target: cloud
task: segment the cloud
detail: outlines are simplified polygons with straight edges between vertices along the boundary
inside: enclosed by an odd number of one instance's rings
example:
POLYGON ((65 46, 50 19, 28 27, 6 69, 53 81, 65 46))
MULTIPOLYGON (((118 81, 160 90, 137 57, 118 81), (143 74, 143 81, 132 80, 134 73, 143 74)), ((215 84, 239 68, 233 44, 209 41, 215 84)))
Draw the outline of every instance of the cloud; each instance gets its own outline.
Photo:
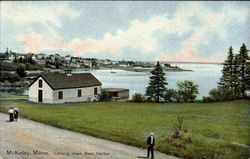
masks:
POLYGON ((87 51, 94 49, 96 45, 96 41, 89 39, 91 40, 85 40, 75 39, 70 42, 67 43, 59 36, 54 35, 51 39, 47 40, 44 39, 43 36, 35 32, 31 32, 20 37, 20 41, 22 41, 26 49, 32 52, 37 52, 44 49, 44 48, 53 50, 57 50, 59 49, 67 51, 73 50, 77 53, 79 53, 87 51))
POLYGON ((194 49, 188 48, 184 48, 179 52, 175 54, 169 55, 161 55, 157 57, 157 60, 161 61, 176 62, 208 62, 219 63, 223 61, 224 61, 224 54, 218 53, 215 56, 207 57, 206 58, 199 55, 198 51, 194 49))
POLYGON ((196 47, 201 44, 212 45, 207 43, 208 37, 212 35, 217 35, 223 38, 227 38, 227 34, 225 31, 228 25, 232 20, 236 19, 240 22, 246 21, 249 14, 249 10, 247 7, 241 8, 229 5, 224 6, 221 10, 215 11, 212 9, 205 6, 200 3, 187 3, 189 4, 179 5, 179 9, 175 15, 175 19, 188 19, 196 17, 200 20, 200 25, 193 28, 194 32, 192 35, 183 42, 183 48, 178 52, 174 53, 166 53, 162 55, 156 57, 156 60, 165 61, 202 62, 223 62, 226 55, 222 53, 224 52, 219 53, 215 56, 206 57, 202 57, 198 51, 197 51, 196 47))
POLYGON ((53 49, 51 50, 62 49, 66 51, 71 49, 75 51, 74 56, 79 56, 83 53, 88 52, 100 52, 110 54, 114 54, 124 47, 129 46, 134 48, 143 50, 146 53, 150 53, 154 52, 159 49, 158 43, 158 39, 153 35, 155 31, 160 30, 164 31, 164 33, 173 33, 181 35, 189 30, 189 25, 186 25, 186 27, 180 27, 179 24, 184 22, 181 20, 170 20, 166 18, 166 15, 161 16, 154 16, 144 23, 137 19, 130 22, 130 28, 124 31, 118 29, 115 35, 111 35, 110 33, 105 33, 102 40, 88 39, 74 39, 67 43, 61 43, 60 48, 56 48, 54 44, 48 48, 49 44, 57 40, 53 36, 50 40, 46 41, 42 41, 41 35, 38 36, 37 33, 29 33, 25 35, 20 38, 24 45, 27 50, 38 51, 42 48, 46 46, 47 49, 53 49), (40 44, 40 46, 36 48, 37 45, 32 45, 36 39, 40 44), (32 38, 29 37, 32 36, 32 38))
POLYGON ((19 2, 3 1, 5 2, 1 2, 0 8, 1 18, 0 20, 2 27, 1 33, 4 29, 4 34, 11 36, 15 33, 16 39, 14 40, 20 40, 20 36, 24 36, 26 34, 30 36, 33 35, 32 38, 34 39, 24 42, 24 48, 29 48, 26 50, 30 51, 35 50, 39 50, 39 42, 42 42, 43 38, 48 38, 52 37, 57 36, 56 29, 64 26, 61 19, 66 17, 73 20, 80 16, 81 12, 70 7, 69 7, 68 3, 56 2, 57 3, 49 2, 27 2, 23 1, 19 2), (39 36, 34 36, 34 34, 30 34, 35 30, 43 33, 39 36), (38 44, 33 46, 32 44, 38 44))
POLYGON ((34 23, 38 23, 40 24, 47 25, 46 26, 50 24, 54 25, 60 28, 62 24, 60 18, 62 16, 66 16, 72 19, 79 17, 81 12, 78 11, 71 8, 66 4, 65 3, 63 4, 59 2, 55 3, 48 3, 44 5, 46 3, 41 2, 37 3, 28 3, 23 1, 23 2, 14 3, 10 1, 4 1, 6 2, 1 2, 1 21, 9 21, 13 23, 18 26, 28 26, 34 23))
POLYGON ((56 33, 55 27, 62 27, 61 16, 66 16, 72 19, 75 19, 80 17, 81 12, 73 9, 64 4, 62 5, 47 6, 29 5, 25 6, 19 4, 17 10, 12 8, 16 8, 15 4, 8 3, 4 9, 9 10, 15 14, 7 15, 7 11, 5 11, 7 19, 18 25, 29 25, 35 23, 40 23, 49 29, 48 33, 38 33, 33 31, 26 33, 19 37, 19 39, 23 44, 25 49, 29 51, 36 52, 40 51, 44 49, 70 51, 74 52, 73 56, 79 56, 85 53, 92 52, 116 55, 119 55, 122 49, 128 46, 141 51, 146 56, 152 57, 152 54, 156 55, 154 60, 181 61, 211 61, 222 62, 225 54, 219 51, 216 56, 212 55, 206 55, 205 57, 203 52, 199 52, 197 48, 200 45, 212 45, 208 40, 210 35, 216 35, 225 39, 228 37, 226 31, 229 26, 228 24, 237 18, 237 23, 244 23, 247 19, 249 15, 249 11, 248 7, 239 7, 232 5, 226 5, 220 9, 216 10, 205 5, 201 2, 182 2, 177 8, 175 12, 171 16, 167 11, 165 14, 153 16, 144 22, 137 19, 132 20, 128 29, 124 30, 117 29, 115 35, 108 32, 104 33, 102 39, 97 40, 92 38, 76 38, 69 41, 64 40, 61 36, 56 33), (168 50, 162 50, 159 46, 159 38, 153 34, 157 31, 161 31, 161 33, 166 35, 173 34, 181 37, 191 32, 189 36, 182 41, 182 48, 177 52, 168 52, 168 50), (195 19, 197 20, 196 24, 192 21, 195 19))

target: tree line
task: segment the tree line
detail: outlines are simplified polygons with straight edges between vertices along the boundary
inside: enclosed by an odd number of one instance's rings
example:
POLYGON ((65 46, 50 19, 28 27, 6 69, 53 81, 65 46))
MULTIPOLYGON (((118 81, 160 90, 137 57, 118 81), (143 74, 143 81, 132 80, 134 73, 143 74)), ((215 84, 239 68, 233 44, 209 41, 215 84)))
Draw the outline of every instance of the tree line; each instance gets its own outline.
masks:
POLYGON ((228 54, 227 58, 224 62, 223 64, 222 75, 219 82, 218 83, 218 88, 215 88, 210 91, 209 96, 210 97, 203 97, 208 101, 222 101, 229 100, 246 99, 250 97, 246 93, 250 91, 250 59, 248 53, 249 51, 244 43, 241 46, 238 54, 233 52, 233 48, 231 46, 228 50, 228 54))
POLYGON ((197 84, 192 81, 187 80, 183 81, 179 81, 176 83, 178 88, 179 89, 170 89, 166 88, 167 84, 165 74, 159 62, 156 63, 155 69, 151 71, 151 74, 148 87, 147 86, 145 96, 139 93, 137 93, 132 97, 134 102, 145 102, 143 101, 153 102, 194 102, 196 98, 199 93, 198 88, 198 84, 197 84))
MULTIPOLYGON (((230 100, 245 99, 249 98, 246 92, 250 91, 250 59, 248 55, 248 51, 246 46, 244 42, 240 48, 239 53, 235 54, 233 53, 233 49, 231 46, 229 49, 227 58, 223 64, 222 75, 218 84, 218 88, 211 89, 208 96, 203 96, 202 102, 226 101, 230 100)), ((178 89, 166 89, 167 84, 165 74, 159 62, 156 63, 155 69, 151 71, 151 75, 149 81, 149 85, 147 86, 145 96, 139 93, 133 94, 133 101, 138 102, 148 101, 153 102, 195 102, 196 98, 199 93, 199 85, 189 80, 179 81, 176 83, 178 89)))

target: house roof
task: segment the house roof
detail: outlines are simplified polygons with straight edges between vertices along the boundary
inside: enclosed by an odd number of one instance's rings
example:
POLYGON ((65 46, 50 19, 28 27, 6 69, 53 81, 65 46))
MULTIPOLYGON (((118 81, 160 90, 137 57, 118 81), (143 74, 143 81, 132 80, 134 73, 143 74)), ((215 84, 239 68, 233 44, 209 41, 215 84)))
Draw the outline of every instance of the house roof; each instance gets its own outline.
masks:
MULTIPOLYGON (((85 73, 73 74, 70 76, 65 75, 67 74, 59 73, 45 73, 43 74, 42 74, 37 78, 41 77, 46 81, 51 88, 55 90, 57 89, 61 89, 78 88, 86 87, 97 86, 101 85, 103 84, 90 73, 85 73)), ((37 79, 32 83, 29 85, 31 86, 37 79)))

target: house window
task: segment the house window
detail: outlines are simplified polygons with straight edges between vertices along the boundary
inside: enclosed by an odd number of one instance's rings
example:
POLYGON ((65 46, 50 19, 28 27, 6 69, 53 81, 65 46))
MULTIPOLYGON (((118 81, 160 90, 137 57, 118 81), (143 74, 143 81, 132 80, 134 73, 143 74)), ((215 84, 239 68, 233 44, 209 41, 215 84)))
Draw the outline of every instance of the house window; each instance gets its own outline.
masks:
POLYGON ((78 97, 81 97, 81 90, 78 90, 78 97))
POLYGON ((94 95, 97 95, 97 88, 94 88, 94 95))
POLYGON ((39 80, 39 88, 42 88, 42 80, 39 80))
POLYGON ((63 99, 63 91, 59 91, 58 94, 58 99, 63 99))

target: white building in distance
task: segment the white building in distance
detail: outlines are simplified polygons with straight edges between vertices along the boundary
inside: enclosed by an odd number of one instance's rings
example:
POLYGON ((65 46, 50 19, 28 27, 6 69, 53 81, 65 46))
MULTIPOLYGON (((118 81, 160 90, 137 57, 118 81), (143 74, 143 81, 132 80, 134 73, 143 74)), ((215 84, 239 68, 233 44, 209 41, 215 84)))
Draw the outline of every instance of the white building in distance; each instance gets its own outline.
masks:
POLYGON ((29 101, 36 102, 45 103, 49 103, 53 104, 71 102, 94 101, 98 100, 101 93, 101 82, 97 79, 90 73, 71 74, 71 70, 67 70, 64 74, 62 73, 46 73, 42 74, 29 85, 29 101))

